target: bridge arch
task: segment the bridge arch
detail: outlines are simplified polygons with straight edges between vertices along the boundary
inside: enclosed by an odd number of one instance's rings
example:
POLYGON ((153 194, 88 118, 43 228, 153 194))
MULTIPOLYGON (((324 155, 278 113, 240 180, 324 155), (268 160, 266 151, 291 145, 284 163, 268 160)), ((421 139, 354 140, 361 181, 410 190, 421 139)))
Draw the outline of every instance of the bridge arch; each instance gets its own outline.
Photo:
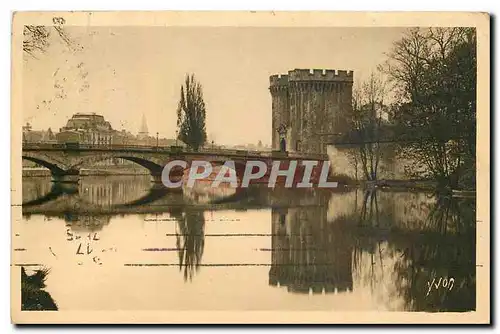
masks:
POLYGON ((51 174, 56 175, 62 175, 66 173, 66 170, 62 167, 58 166, 57 164, 53 163, 41 158, 33 157, 35 156, 22 155, 22 159, 30 161, 42 166, 50 170, 51 174))
POLYGON ((128 154, 121 152, 115 152, 117 153, 105 154, 92 154, 80 157, 78 161, 75 161, 71 168, 80 169, 92 166, 95 167, 95 163, 106 160, 111 159, 123 159, 137 164, 142 167, 147 169, 153 175, 160 175, 163 168, 161 162, 157 161, 152 157, 145 157, 138 154, 128 154))
POLYGON ((135 152, 129 154, 125 152, 102 153, 100 152, 85 152, 82 154, 68 154, 65 152, 56 151, 52 152, 32 152, 28 151, 22 153, 22 159, 33 162, 50 170, 53 177, 59 178, 68 175, 78 175, 80 170, 88 166, 93 166, 96 162, 114 158, 118 158, 130 161, 147 169, 153 177, 160 177, 164 165, 161 160, 153 155, 150 156, 135 152))
POLYGON ((163 167, 155 162, 152 161, 147 159, 143 158, 128 156, 116 156, 116 158, 119 158, 133 162, 149 170, 152 175, 161 175, 161 174, 163 167))

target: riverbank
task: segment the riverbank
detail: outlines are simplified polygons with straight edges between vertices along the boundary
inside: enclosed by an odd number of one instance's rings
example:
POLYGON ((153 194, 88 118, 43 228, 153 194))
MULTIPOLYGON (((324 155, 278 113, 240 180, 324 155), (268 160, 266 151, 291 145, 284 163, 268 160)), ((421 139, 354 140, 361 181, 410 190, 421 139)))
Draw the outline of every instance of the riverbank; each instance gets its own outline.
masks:
MULTIPOLYGON (((110 166, 110 167, 87 169, 80 169, 80 176, 121 176, 132 175, 150 175, 149 171, 143 168, 124 167, 110 166)), ((22 177, 50 177, 51 175, 50 170, 43 168, 22 168, 22 177)))
POLYGON ((91 169, 80 169, 80 176, 107 176, 136 175, 150 175, 150 173, 147 169, 141 168, 119 168, 115 167, 113 168, 91 169))
POLYGON ((406 190, 411 189, 425 191, 431 191, 435 190, 437 186, 437 182, 428 180, 377 180, 375 181, 361 181, 360 184, 365 188, 388 188, 396 190, 397 189, 406 190))
MULTIPOLYGON (((359 181, 352 187, 358 188, 360 187, 368 190, 373 189, 378 189, 394 191, 412 191, 435 192, 439 190, 437 182, 430 180, 378 180, 374 181, 359 181)), ((468 198, 472 198, 476 196, 476 191, 473 189, 456 189, 446 188, 439 191, 442 195, 447 196, 468 198)))
POLYGON ((47 177, 51 176, 50 170, 43 168, 23 168, 22 171, 22 177, 47 177))

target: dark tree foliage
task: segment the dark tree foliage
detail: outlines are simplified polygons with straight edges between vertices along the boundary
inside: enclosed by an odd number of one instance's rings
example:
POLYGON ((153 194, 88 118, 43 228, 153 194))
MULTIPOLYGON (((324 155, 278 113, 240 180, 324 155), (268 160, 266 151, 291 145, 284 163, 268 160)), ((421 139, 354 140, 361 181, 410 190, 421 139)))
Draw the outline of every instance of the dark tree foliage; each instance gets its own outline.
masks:
POLYGON ((205 103, 204 103, 202 87, 200 83, 196 81, 194 74, 186 74, 185 82, 181 89, 181 95, 177 111, 177 115, 178 139, 185 143, 191 148, 196 151, 205 144, 207 138, 205 122, 206 114, 205 103))
POLYGON ((57 305, 48 292, 43 289, 46 287, 45 282, 50 270, 44 269, 37 270, 34 274, 30 275, 27 274, 24 267, 21 267, 21 309, 24 311, 47 311, 51 310, 55 311, 58 310, 57 305))
POLYGON ((475 30, 471 28, 441 28, 419 29, 412 29, 399 41, 395 45, 382 69, 391 79, 396 90, 397 102, 393 107, 395 127, 398 136, 405 143, 399 148, 401 156, 414 162, 411 167, 412 176, 434 179, 442 186, 456 188, 475 188, 476 106, 476 41, 475 30))
POLYGON ((397 276, 396 285, 409 310, 421 312, 462 312, 476 309, 476 249, 475 212, 476 204, 474 199, 458 199, 447 197, 440 197, 432 207, 426 222, 426 230, 433 233, 434 237, 430 236, 409 244, 403 253, 396 261, 395 272, 397 276), (434 287, 445 278, 451 283, 449 279, 453 277, 453 285, 446 289, 434 287), (435 278, 434 283, 431 278, 435 278))

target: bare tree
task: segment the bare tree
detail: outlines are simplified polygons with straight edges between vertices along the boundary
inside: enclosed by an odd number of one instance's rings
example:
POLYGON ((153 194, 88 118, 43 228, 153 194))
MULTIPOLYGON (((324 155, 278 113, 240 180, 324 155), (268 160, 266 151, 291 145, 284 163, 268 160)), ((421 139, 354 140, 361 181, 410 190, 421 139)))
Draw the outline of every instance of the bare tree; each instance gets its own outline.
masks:
POLYGON ((37 53, 45 53, 50 45, 50 39, 51 33, 55 32, 62 42, 71 49, 73 48, 72 40, 65 30, 63 26, 65 22, 64 18, 60 17, 53 17, 53 26, 28 25, 24 26, 23 33, 23 52, 34 58, 36 58, 37 53))
POLYGON ((366 180, 376 180, 377 178, 381 155, 381 146, 380 142, 381 128, 385 114, 384 99, 386 92, 386 86, 384 81, 379 74, 372 73, 368 79, 356 87, 353 92, 352 110, 352 114, 350 118, 350 125, 352 130, 356 148, 351 155, 351 161, 356 169, 356 176, 358 168, 360 167, 366 180))

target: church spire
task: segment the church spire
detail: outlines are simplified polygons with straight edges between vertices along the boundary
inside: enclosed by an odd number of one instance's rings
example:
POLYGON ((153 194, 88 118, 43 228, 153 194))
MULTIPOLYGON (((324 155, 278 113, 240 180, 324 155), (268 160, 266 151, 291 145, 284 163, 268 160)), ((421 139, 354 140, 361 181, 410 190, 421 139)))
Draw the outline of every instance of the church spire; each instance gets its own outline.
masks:
POLYGON ((144 138, 148 136, 148 130, 146 118, 144 114, 143 113, 142 119, 141 126, 138 133, 139 137, 144 138))

